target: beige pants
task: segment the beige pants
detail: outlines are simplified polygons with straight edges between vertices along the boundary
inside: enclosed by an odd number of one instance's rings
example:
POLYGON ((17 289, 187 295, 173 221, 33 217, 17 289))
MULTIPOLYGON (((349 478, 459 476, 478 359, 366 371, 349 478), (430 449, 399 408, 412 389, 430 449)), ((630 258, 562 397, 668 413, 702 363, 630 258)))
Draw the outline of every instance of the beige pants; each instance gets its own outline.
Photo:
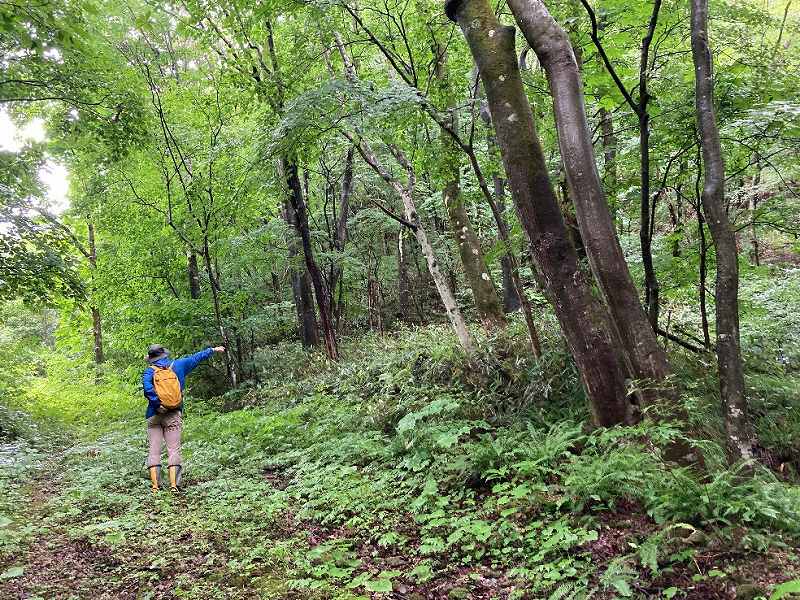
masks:
POLYGON ((168 466, 182 465, 180 449, 181 443, 182 419, 181 412, 176 410, 162 414, 157 414, 147 419, 147 433, 149 445, 148 466, 156 466, 161 464, 162 443, 166 442, 168 457, 168 466))

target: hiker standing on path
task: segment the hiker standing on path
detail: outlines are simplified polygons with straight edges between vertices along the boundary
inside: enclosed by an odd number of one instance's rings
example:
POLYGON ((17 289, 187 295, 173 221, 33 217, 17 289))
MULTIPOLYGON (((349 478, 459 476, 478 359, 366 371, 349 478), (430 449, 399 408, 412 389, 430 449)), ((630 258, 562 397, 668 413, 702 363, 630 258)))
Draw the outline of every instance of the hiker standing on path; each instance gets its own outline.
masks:
POLYGON ((160 344, 153 344, 148 349, 147 359, 149 366, 145 369, 142 379, 144 394, 148 401, 146 414, 149 449, 147 464, 154 494, 158 492, 161 467, 161 443, 166 442, 168 457, 168 466, 170 489, 177 493, 181 474, 182 462, 180 450, 182 426, 183 392, 187 375, 216 352, 224 352, 225 348, 221 346, 206 349, 194 354, 174 360, 169 360, 169 351, 160 344))

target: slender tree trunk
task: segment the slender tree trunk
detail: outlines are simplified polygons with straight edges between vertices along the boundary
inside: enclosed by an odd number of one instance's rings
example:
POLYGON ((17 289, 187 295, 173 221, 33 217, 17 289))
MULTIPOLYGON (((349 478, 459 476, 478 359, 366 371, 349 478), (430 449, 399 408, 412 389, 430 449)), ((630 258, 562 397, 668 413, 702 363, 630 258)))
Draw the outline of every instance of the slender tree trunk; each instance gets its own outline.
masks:
POLYGON ((601 132, 601 142, 603 150, 604 160, 604 181, 606 188, 611 191, 612 197, 610 204, 612 218, 616 224, 618 218, 618 203, 616 196, 618 184, 616 159, 617 151, 617 144, 612 113, 604 108, 600 108, 601 132))
POLYGON ((660 289, 653 262, 652 247, 650 199, 650 117, 648 108, 651 97, 648 90, 649 62, 649 52, 658 20, 661 6, 661 0, 654 0, 653 7, 646 36, 642 41, 639 70, 639 92, 638 115, 639 120, 641 185, 640 204, 640 240, 645 278, 645 302, 650 323, 654 331, 658 328, 660 301, 660 289))
POLYGON ((530 239, 532 252, 579 371, 589 400, 595 425, 606 426, 628 422, 631 417, 625 389, 625 370, 613 346, 608 316, 601 304, 592 296, 591 288, 580 270, 575 250, 568 238, 562 215, 550 181, 540 143, 535 130, 532 112, 523 88, 514 47, 515 30, 500 23, 487 0, 447 0, 444 11, 461 27, 480 72, 512 194, 521 222, 530 239))
POLYGON ((336 336, 332 320, 328 295, 320 272, 315 260, 308 222, 308 215, 297 167, 293 162, 283 158, 281 162, 282 170, 289 189, 289 200, 295 215, 295 223, 298 233, 301 238, 306 267, 312 283, 319 313, 326 353, 331 360, 338 360, 338 350, 336 336))
MULTIPOLYGON (((750 238, 753 262, 756 266, 760 266, 760 252, 756 221, 757 210, 760 193, 759 188, 761 180, 761 167, 760 160, 757 160, 757 173, 753 182, 753 189, 750 195, 748 209, 751 221, 750 228, 750 238)), ((757 159, 760 158, 756 154, 757 159)))
POLYGON ((203 256, 207 274, 209 279, 215 318, 226 351, 223 355, 226 367, 227 376, 232 387, 237 387, 237 373, 234 365, 232 356, 234 349, 230 342, 230 340, 223 322, 220 302, 219 297, 220 286, 213 267, 208 240, 206 237, 203 244, 203 256))
POLYGON ((509 0, 509 5, 522 31, 547 73, 552 95, 560 149, 572 202, 591 268, 606 302, 632 378, 640 382, 639 396, 644 407, 666 401, 670 403, 672 411, 677 410, 677 393, 671 381, 672 369, 642 306, 618 239, 597 168, 583 100, 583 84, 568 36, 552 17, 541 0, 509 0))
POLYGON ((196 253, 192 250, 187 250, 187 272, 189 284, 190 298, 193 299, 199 299, 201 296, 201 291, 198 265, 196 253))
MULTIPOLYGON (((506 319, 493 281, 488 271, 479 240, 468 217, 460 185, 460 151, 452 137, 442 128, 441 133, 442 154, 440 163, 446 180, 442 194, 452 232, 458 247, 467 282, 471 290, 479 317, 486 328, 502 327, 506 325, 506 319)), ((446 50, 435 43, 433 50, 436 60, 435 73, 439 86, 448 98, 448 112, 446 125, 454 131, 458 130, 454 99, 447 89, 446 50)))
POLYGON ((290 229, 287 238, 288 254, 290 266, 290 272, 292 291, 298 322, 298 330, 302 345, 306 348, 318 346, 320 342, 319 332, 310 280, 304 261, 302 268, 296 264, 301 253, 301 243, 296 222, 296 216, 287 196, 284 198, 283 217, 290 229))
POLYGON ((672 228, 672 232, 674 237, 671 244, 672 248, 672 256, 676 258, 681 257, 681 248, 680 244, 681 240, 677 236, 683 232, 683 223, 680 204, 680 198, 677 197, 675 203, 669 201, 668 206, 672 228))
MULTIPOLYGON (((514 281, 515 273, 515 262, 510 255, 514 250, 511 248, 505 248, 505 252, 501 258, 503 302, 505 312, 510 313, 519 310, 521 306, 521 300, 514 281)), ((505 203, 504 198, 505 192, 504 181, 499 175, 495 174, 494 178, 494 190, 498 208, 501 214, 505 219, 505 203)))
MULTIPOLYGON (((349 214, 349 201, 354 188, 353 169, 354 148, 350 146, 347 152, 344 166, 338 212, 333 243, 334 249, 337 253, 343 253, 347 237, 347 222, 349 214)), ((340 313, 340 307, 335 300, 336 291, 343 272, 342 262, 337 262, 331 271, 329 290, 330 294, 330 304, 334 309, 337 320, 340 313)))
MULTIPOLYGON (((91 309, 93 328, 93 346, 94 358, 96 365, 102 364, 105 360, 103 345, 102 326, 99 308, 94 302, 94 298, 92 298, 93 303, 91 309)), ((90 265, 92 272, 92 295, 94 296, 95 292, 94 285, 94 273, 97 267, 97 250, 96 245, 95 232, 93 224, 90 219, 87 223, 88 229, 89 259, 90 265)))
POLYGON ((651 98, 648 91, 648 82, 650 58, 650 49, 654 36, 663 0, 654 0, 646 34, 642 41, 639 66, 639 98, 636 102, 617 74, 597 34, 602 27, 602 20, 599 27, 597 17, 588 0, 580 0, 590 17, 592 24, 591 38, 605 66, 619 90, 638 118, 639 133, 641 182, 640 199, 640 242, 645 278, 645 304, 650 322, 654 330, 658 330, 659 302, 659 287, 653 263, 652 250, 652 227, 650 188, 650 159, 649 155, 650 119, 648 105, 651 98))
POLYGON ((716 341, 720 388, 731 457, 747 459, 752 457, 755 444, 755 436, 749 419, 740 346, 738 294, 738 260, 735 236, 729 222, 725 206, 725 178, 721 147, 713 100, 713 79, 712 58, 708 40, 708 0, 691 0, 691 40, 693 60, 695 68, 695 89, 696 111, 704 164, 703 207, 716 251, 716 284, 715 293, 716 315, 716 341))
POLYGON ((711 347, 710 331, 707 304, 707 245, 705 231, 705 222, 700 204, 700 199, 698 195, 698 202, 696 208, 698 226, 699 248, 699 279, 698 286, 702 335, 703 333, 703 342, 706 349, 711 347))
POLYGON ((397 257, 398 281, 398 310, 400 317, 403 321, 408 321, 411 317, 411 305, 413 298, 408 270, 408 259, 404 233, 405 229, 401 227, 398 233, 396 259, 397 257))
MULTIPOLYGON (((363 140, 358 143, 357 148, 365 162, 393 188, 401 198, 404 207, 405 225, 410 227, 414 233, 428 266, 428 271, 432 278, 449 320, 464 351, 471 359, 475 354, 475 347, 470 334, 446 277, 440 268, 439 261, 423 227, 413 197, 415 178, 413 168, 406 158, 398 148, 392 146, 388 147, 397 161, 407 172, 408 182, 405 187, 390 173, 383 167, 366 142, 363 140)), ((352 135, 346 134, 353 141, 352 135)))
POLYGON ((646 109, 639 116, 640 142, 641 165, 640 226, 639 233, 642 258, 645 275, 645 302, 650 323, 653 329, 658 327, 660 300, 660 290, 653 262, 651 227, 650 200, 650 176, 649 153, 649 114, 646 109))
POLYGON ((444 275, 439 268, 439 263, 434 250, 429 241, 425 230, 421 225, 411 192, 405 191, 401 193, 406 219, 415 225, 414 233, 427 262, 428 268, 452 326, 463 349, 471 357, 475 352, 475 348, 465 322, 452 292, 444 275))

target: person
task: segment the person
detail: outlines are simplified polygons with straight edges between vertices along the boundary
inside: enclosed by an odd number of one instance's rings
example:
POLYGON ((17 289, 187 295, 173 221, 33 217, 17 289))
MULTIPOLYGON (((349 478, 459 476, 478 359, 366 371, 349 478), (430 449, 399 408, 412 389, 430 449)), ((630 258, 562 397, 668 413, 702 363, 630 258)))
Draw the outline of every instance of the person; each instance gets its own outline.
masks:
POLYGON ((153 494, 158 493, 161 470, 161 453, 162 443, 166 443, 167 448, 170 489, 174 492, 178 492, 182 467, 181 446, 183 395, 187 376, 203 361, 208 359, 216 352, 225 352, 224 346, 210 347, 191 355, 173 360, 169 358, 169 351, 160 344, 149 345, 147 356, 148 365, 142 377, 143 391, 148 403, 146 411, 147 433, 149 448, 147 463, 153 494))

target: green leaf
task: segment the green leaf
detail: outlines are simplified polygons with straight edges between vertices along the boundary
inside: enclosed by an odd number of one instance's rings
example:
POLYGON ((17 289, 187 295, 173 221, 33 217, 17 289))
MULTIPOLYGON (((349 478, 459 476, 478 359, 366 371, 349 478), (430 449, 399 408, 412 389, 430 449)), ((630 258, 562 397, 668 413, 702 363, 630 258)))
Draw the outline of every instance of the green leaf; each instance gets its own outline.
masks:
POLYGON ((22 576, 24 572, 24 567, 19 566, 15 566, 8 569, 2 573, 0 573, 0 579, 10 579, 22 576))
POLYGON ((779 585, 774 589, 770 597, 770 600, 781 600, 791 594, 800 593, 800 579, 795 579, 779 585))
POLYGON ((390 579, 380 579, 374 579, 366 582, 364 585, 367 590, 373 592, 380 592, 387 593, 392 592, 393 588, 392 584, 390 579))
POLYGON ((627 581, 623 579, 615 579, 612 583, 613 586, 621 596, 626 597, 632 597, 632 591, 627 581))

